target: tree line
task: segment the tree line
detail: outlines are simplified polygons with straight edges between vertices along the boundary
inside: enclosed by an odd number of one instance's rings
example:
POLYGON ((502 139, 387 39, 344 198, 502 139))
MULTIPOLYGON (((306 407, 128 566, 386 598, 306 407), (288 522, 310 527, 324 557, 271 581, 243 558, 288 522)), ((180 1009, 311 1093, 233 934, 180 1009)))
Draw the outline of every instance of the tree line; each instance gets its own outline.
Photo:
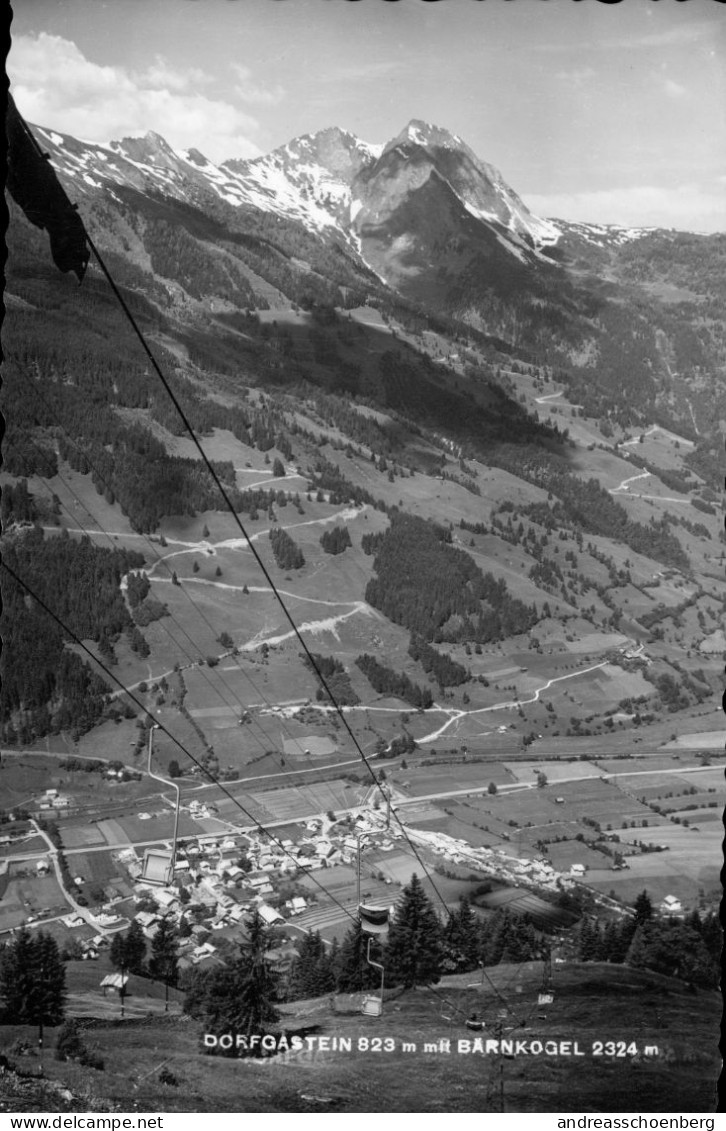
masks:
MULTIPOLYGON (((68 728, 83 734, 100 719, 106 709, 109 687, 76 653, 65 648, 71 638, 38 603, 29 598, 24 587, 7 573, 3 582, 3 607, 0 625, 4 642, 0 696, 0 723, 4 742, 23 742, 68 728)), ((113 645, 124 631, 142 636, 131 620, 119 588, 121 578, 129 569, 137 569, 145 563, 142 555, 133 551, 97 547, 87 536, 74 540, 64 531, 47 539, 42 530, 36 527, 5 545, 5 561, 79 639, 94 640, 108 663, 113 661, 113 645)))

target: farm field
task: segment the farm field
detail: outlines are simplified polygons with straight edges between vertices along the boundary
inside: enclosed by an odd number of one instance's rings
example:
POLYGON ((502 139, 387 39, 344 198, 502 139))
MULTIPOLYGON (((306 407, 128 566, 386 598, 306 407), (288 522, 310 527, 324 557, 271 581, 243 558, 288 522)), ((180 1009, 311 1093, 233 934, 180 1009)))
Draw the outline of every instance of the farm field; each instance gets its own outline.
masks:
POLYGON ((489 894, 477 897, 477 904, 492 910, 506 909, 517 913, 530 915, 538 926, 556 929, 571 925, 573 916, 541 899, 531 892, 517 888, 499 888, 489 894))
POLYGON ((319 812, 323 813, 329 810, 346 809, 361 803, 368 791, 368 787, 354 787, 341 780, 333 780, 309 786, 301 786, 248 794, 249 798, 267 811, 273 821, 294 820, 319 812))
POLYGON ((521 761, 504 763, 505 768, 512 776, 515 781, 531 783, 538 773, 543 773, 551 783, 573 778, 589 778, 599 776, 600 771, 597 766, 590 762, 578 760, 571 761, 521 761))
POLYGON ((677 754, 673 755, 655 752, 644 757, 634 755, 626 761, 619 759, 597 758, 597 765, 602 773, 625 775, 640 773, 656 773, 660 771, 677 773, 686 766, 698 766, 697 760, 690 758, 685 758, 677 754))
POLYGON ((21 857, 24 855, 28 857, 47 852, 47 843, 42 837, 36 836, 17 840, 5 845, 0 846, 0 859, 11 857, 21 857))
POLYGON ((603 869, 608 867, 607 858, 601 853, 586 845, 588 844, 574 840, 564 843, 552 843, 548 844, 545 858, 549 861, 556 870, 567 873, 573 864, 583 864, 588 869, 603 869))
POLYGON ((408 768, 389 772, 389 780, 401 788, 405 795, 413 797, 461 789, 486 787, 490 781, 499 786, 515 782, 516 778, 508 765, 495 761, 487 762, 445 763, 429 766, 419 766, 409 761, 408 768))
POLYGON ((694 750, 702 749, 723 751, 726 740, 726 730, 714 730, 690 734, 682 734, 666 744, 666 748, 674 747, 679 749, 694 750))
POLYGON ((98 845, 106 843, 106 839, 103 833, 99 827, 94 825, 83 826, 79 825, 69 825, 65 824, 62 830, 62 840, 64 848, 74 848, 87 846, 98 845))
POLYGON ((61 915, 67 913, 69 908, 53 874, 37 876, 34 866, 26 867, 10 864, 8 871, 8 881, 4 894, 0 900, 0 933, 20 927, 29 917, 46 910, 51 915, 61 915))
POLYGON ((657 852, 628 857, 628 870, 621 872, 607 872, 601 876, 594 872, 588 873, 586 883, 603 891, 614 890, 617 898, 632 902, 640 890, 647 889, 655 903, 671 893, 681 899, 685 907, 692 907, 700 888, 710 897, 719 889, 719 879, 722 860, 721 845, 724 830, 719 822, 709 822, 696 830, 670 824, 645 829, 623 830, 619 834, 623 842, 638 840, 642 842, 667 846, 668 851, 657 852))

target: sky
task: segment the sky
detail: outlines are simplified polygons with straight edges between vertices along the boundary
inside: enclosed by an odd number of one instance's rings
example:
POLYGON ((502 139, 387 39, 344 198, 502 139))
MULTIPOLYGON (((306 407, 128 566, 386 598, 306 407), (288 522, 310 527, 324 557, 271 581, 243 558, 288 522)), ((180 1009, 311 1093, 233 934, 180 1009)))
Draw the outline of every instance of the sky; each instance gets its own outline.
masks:
POLYGON ((718 0, 625 0, 615 5, 592 0, 139 0, 12 0, 11 47, 6 66, 18 108, 28 121, 88 140, 105 142, 154 130, 177 149, 195 147, 213 161, 261 155, 297 136, 337 125, 374 144, 389 141, 414 117, 447 128, 498 170, 534 213, 570 220, 726 232, 726 5, 718 0))

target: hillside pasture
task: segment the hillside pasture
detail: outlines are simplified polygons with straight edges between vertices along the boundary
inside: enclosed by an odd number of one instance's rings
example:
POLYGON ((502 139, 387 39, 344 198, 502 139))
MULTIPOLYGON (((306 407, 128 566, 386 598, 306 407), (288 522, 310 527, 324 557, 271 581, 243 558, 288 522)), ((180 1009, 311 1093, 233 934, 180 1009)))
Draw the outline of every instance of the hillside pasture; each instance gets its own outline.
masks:
POLYGON ((98 545, 110 548, 129 547, 144 552, 143 539, 132 531, 128 518, 124 516, 118 503, 108 504, 104 495, 98 493, 90 477, 74 470, 62 459, 58 459, 59 475, 44 480, 34 476, 28 477, 28 490, 43 499, 47 499, 56 494, 60 501, 59 529, 67 529, 72 532, 88 533, 98 545), (130 537, 133 541, 133 546, 124 539, 130 537))
MULTIPOLYGON (((179 1017, 179 996, 173 992, 170 1018, 144 1016, 163 1009, 163 986, 132 978, 126 1020, 118 1026, 119 999, 102 997, 98 984, 106 971, 101 961, 68 966, 74 1012, 105 1017, 83 1036, 105 1058, 105 1073, 92 1075, 77 1063, 48 1060, 45 1071, 76 1095, 86 1095, 90 1084, 103 1099, 100 1109, 125 1110, 132 1093, 140 1111, 310 1114, 319 1123, 321 1107, 338 1113, 409 1113, 420 1110, 442 1114, 491 1110, 500 1083, 500 1063, 494 1057, 427 1052, 443 1038, 454 1041, 471 1037, 461 1022, 474 1010, 493 1026, 504 997, 517 1017, 535 1016, 521 1034, 524 1039, 576 1041, 588 1055, 595 1040, 636 1041, 641 1049, 639 1060, 598 1057, 528 1057, 524 1063, 504 1061, 504 1093, 508 1112, 611 1112, 615 1096, 620 1112, 699 1112, 715 1110, 715 1087, 720 1067, 716 1039, 722 1002, 717 993, 690 994, 682 982, 626 967, 597 963, 557 965, 555 1001, 540 1019, 536 1005, 543 978, 542 962, 489 967, 485 979, 472 973, 444 977, 438 987, 411 990, 386 1003, 381 1021, 361 1016, 358 998, 340 994, 332 1008, 328 997, 283 1005, 282 1027, 318 1026, 321 1035, 348 1038, 354 1050, 379 1032, 394 1039, 394 1051, 385 1055, 331 1050, 257 1061, 203 1055, 200 1024, 179 1017), (180 1083, 174 1088, 158 1084, 158 1073, 164 1061, 180 1083), (660 1049, 656 1055, 642 1055, 646 1045, 660 1049), (404 1051, 404 1042, 415 1045, 415 1051, 404 1051)), ((31 1028, 6 1026, 1 1035, 4 1044, 31 1039, 31 1028)), ((513 1040, 519 1035, 507 1027, 516 1020, 505 1014, 505 1035, 513 1040)))
POLYGON ((595 655, 623 646, 627 642, 627 638, 620 633, 591 631, 575 640, 565 642, 566 651, 572 654, 591 653, 595 655))

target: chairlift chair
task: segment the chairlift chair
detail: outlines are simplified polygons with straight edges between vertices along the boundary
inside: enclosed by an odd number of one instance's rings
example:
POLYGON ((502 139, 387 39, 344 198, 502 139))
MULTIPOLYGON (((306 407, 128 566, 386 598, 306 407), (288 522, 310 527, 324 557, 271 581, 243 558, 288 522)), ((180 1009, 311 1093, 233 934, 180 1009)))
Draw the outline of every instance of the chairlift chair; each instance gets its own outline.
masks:
POLYGON ((142 870, 141 878, 144 883, 160 886, 168 886, 173 880, 173 851, 156 849, 146 849, 142 870))

